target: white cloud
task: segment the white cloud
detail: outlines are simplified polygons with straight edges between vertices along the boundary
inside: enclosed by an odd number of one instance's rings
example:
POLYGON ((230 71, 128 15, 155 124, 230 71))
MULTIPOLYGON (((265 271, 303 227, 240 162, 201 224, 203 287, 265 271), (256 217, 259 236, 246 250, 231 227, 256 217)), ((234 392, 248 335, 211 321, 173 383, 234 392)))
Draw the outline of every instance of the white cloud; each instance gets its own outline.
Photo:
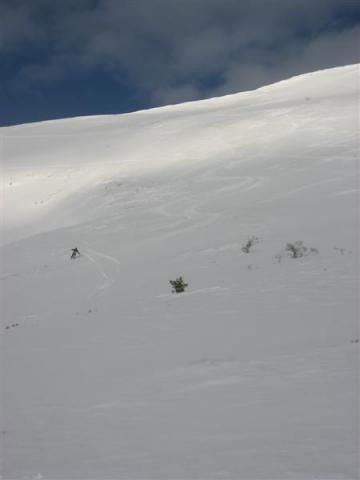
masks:
POLYGON ((359 52, 360 38, 360 27, 355 27, 343 31, 324 34, 306 43, 294 42, 286 47, 286 55, 282 54, 278 60, 268 64, 263 57, 244 63, 240 61, 231 63, 224 73, 224 81, 220 86, 209 91, 207 96, 217 96, 252 89, 299 74, 332 67, 360 62, 359 52))

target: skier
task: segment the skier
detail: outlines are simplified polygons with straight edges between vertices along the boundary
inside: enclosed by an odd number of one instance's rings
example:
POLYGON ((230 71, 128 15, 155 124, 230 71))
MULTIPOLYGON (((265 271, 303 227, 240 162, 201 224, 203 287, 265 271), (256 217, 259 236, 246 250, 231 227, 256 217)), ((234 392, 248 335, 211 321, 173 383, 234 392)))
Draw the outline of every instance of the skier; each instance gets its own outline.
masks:
POLYGON ((80 253, 77 247, 76 247, 72 249, 71 259, 75 259, 78 256, 80 256, 80 253))

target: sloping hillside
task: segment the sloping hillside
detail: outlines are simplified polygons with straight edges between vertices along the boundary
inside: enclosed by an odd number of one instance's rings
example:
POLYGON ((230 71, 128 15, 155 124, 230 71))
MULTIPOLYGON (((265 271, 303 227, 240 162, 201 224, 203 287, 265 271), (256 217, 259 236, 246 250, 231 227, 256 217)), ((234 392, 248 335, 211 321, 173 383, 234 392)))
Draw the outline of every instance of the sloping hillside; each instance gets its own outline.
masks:
POLYGON ((1 128, 3 221, 1 225, 2 397, 3 479, 87 480, 344 479, 358 479, 358 363, 359 359, 358 242, 359 67, 355 65, 300 76, 251 92, 124 115, 78 118, 1 128), (301 240, 308 249, 302 257, 292 258, 285 245, 301 240), (184 293, 172 293, 169 281, 181 275, 189 285, 184 293), (258 237, 248 254, 242 249, 251 236, 258 237), (72 247, 78 247, 82 256, 73 261, 69 259, 72 247))

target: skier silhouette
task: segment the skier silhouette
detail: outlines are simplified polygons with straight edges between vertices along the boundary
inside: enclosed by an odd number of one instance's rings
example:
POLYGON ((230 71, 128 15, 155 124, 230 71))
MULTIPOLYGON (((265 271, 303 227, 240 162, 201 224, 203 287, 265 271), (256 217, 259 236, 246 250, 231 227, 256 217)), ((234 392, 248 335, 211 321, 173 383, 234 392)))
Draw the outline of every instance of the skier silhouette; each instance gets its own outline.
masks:
POLYGON ((76 247, 72 249, 71 259, 75 259, 78 256, 80 256, 80 253, 77 247, 76 247))

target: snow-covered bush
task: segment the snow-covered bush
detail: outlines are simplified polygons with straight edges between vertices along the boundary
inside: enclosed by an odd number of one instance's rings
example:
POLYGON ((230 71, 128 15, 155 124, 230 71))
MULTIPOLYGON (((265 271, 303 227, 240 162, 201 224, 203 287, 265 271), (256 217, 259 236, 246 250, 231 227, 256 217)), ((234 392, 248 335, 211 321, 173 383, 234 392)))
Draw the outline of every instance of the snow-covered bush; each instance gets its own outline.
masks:
POLYGON ((172 290, 173 293, 180 293, 185 291, 185 289, 188 285, 188 284, 184 282, 183 278, 181 276, 177 278, 177 279, 169 281, 172 287, 173 287, 172 290))
POLYGON ((293 243, 287 243, 285 250, 289 252, 290 256, 293 258, 298 258, 302 257, 308 252, 308 248, 304 245, 302 241, 301 242, 300 240, 293 243))
POLYGON ((260 241, 259 240, 258 237, 254 236, 250 237, 242 248, 242 251, 245 253, 250 253, 251 248, 256 244, 260 241))
POLYGON ((287 243, 285 250, 288 251, 291 258, 300 258, 306 255, 315 254, 319 253, 318 249, 313 247, 309 248, 304 245, 302 241, 301 242, 300 240, 292 243, 287 243))

